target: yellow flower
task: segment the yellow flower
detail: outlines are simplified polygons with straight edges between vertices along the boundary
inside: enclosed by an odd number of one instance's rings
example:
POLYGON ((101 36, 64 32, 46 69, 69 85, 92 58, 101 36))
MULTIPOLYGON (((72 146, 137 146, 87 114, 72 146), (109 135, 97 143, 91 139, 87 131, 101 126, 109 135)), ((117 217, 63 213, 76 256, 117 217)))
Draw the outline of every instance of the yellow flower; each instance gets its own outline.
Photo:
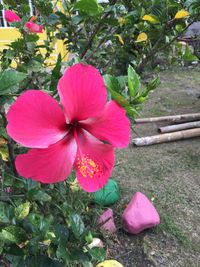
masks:
POLYGON ((107 260, 103 262, 98 264, 96 267, 122 267, 124 266, 115 260, 107 260))
POLYGON ((142 20, 147 21, 154 24, 159 23, 158 19, 154 16, 150 14, 147 14, 143 16, 142 19, 142 20))
POLYGON ((9 157, 7 148, 3 146, 6 144, 7 144, 7 142, 4 138, 0 138, 0 157, 1 157, 3 161, 8 161, 8 157, 9 157))
POLYGON ((186 17, 190 15, 189 12, 183 9, 179 11, 178 11, 175 16, 174 18, 177 19, 181 19, 186 17))
POLYGON ((124 45, 124 41, 121 36, 122 35, 117 34, 113 35, 117 37, 119 42, 123 45, 124 45))
POLYGON ((122 26, 124 25, 126 21, 124 17, 120 17, 118 20, 118 21, 121 27, 122 26))
POLYGON ((4 138, 0 138, 0 146, 3 145, 7 144, 7 142, 4 138))
POLYGON ((135 40, 136 43, 143 42, 147 41, 148 37, 146 33, 143 32, 141 33, 137 36, 136 42, 135 40))

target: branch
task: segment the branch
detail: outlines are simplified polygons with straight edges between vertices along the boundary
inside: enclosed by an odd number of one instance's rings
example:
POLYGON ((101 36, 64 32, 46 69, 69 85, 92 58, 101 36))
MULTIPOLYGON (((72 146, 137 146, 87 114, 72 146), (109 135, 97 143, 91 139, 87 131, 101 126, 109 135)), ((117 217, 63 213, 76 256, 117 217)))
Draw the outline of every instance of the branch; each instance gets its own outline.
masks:
MULTIPOLYGON (((18 175, 17 171, 15 167, 15 159, 13 145, 11 138, 8 137, 7 147, 8 149, 10 164, 12 169, 15 176, 18 177, 18 175)), ((3 107, 1 107, 0 114, 2 118, 3 122, 3 126, 6 130, 7 122, 5 110, 3 107)))
POLYGON ((169 46, 181 36, 189 27, 190 26, 197 20, 200 15, 199 13, 196 17, 195 15, 195 17, 182 31, 176 36, 167 44, 166 44, 158 50, 158 51, 165 48, 169 46))
POLYGON ((159 46, 162 39, 165 35, 166 29, 167 29, 169 25, 170 27, 174 25, 172 22, 170 25, 167 23, 164 28, 164 29, 159 38, 154 45, 152 49, 148 55, 142 61, 138 66, 137 68, 137 72, 140 73, 143 71, 144 67, 148 62, 150 58, 152 58, 157 52, 162 50, 168 47, 175 41, 187 30, 189 26, 195 22, 198 18, 200 14, 196 15, 193 20, 178 34, 168 43, 163 46, 159 46))
MULTIPOLYGON (((101 18, 99 22, 96 26, 88 41, 88 42, 85 47, 83 51, 80 56, 81 59, 83 59, 89 48, 90 49, 92 45, 92 43, 96 35, 99 31, 101 28, 103 22, 111 13, 111 11, 107 12, 109 13, 104 13, 104 14, 101 18)), ((113 4, 115 4, 117 0, 113 0, 112 3, 113 4)))
POLYGON ((92 59, 93 59, 94 56, 98 49, 104 44, 107 39, 107 37, 111 34, 113 35, 116 30, 116 29, 112 32, 113 27, 110 27, 110 28, 106 33, 104 37, 99 41, 99 43, 89 56, 85 59, 86 61, 87 62, 92 59))

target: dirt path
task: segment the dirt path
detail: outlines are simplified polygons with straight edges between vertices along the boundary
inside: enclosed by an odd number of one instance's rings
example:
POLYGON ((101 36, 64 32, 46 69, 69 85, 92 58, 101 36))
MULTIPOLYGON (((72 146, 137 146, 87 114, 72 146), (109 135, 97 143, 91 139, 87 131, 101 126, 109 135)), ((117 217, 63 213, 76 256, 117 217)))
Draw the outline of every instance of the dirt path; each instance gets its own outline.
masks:
MULTIPOLYGON (((155 198, 154 203, 158 210, 161 216, 161 225, 153 230, 149 230, 140 235, 134 236, 126 235, 120 228, 118 236, 120 244, 113 244, 113 248, 112 255, 124 264, 125 267, 141 267, 145 266, 174 267, 196 267, 200 266, 200 138, 146 147, 138 148, 131 146, 126 150, 117 151, 117 161, 122 162, 115 169, 113 176, 119 183, 122 189, 122 200, 117 208, 118 214, 118 218, 125 205, 136 191, 140 191, 146 194, 150 198, 155 198)), ((160 88, 153 92, 140 117, 149 116, 154 116, 186 113, 193 112, 200 112, 200 73, 197 69, 191 70, 168 71, 161 73, 161 83, 160 88)), ((150 134, 155 134, 158 125, 155 124, 151 125, 138 125, 134 128, 139 136, 144 136, 150 134)))

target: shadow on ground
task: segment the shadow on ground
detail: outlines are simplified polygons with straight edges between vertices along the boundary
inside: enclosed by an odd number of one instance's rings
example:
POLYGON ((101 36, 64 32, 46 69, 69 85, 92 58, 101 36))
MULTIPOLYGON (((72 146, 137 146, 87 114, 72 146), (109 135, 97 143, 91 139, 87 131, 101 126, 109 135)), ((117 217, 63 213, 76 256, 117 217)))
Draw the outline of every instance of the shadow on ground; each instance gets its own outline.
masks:
MULTIPOLYGON (((166 267, 196 267, 200 266, 200 138, 162 144, 153 146, 137 148, 130 145, 129 149, 117 151, 117 162, 119 162, 114 171, 113 176, 119 183, 122 189, 122 200, 116 210, 116 217, 119 219, 123 209, 136 191, 140 191, 146 194, 150 198, 154 198, 154 203, 158 210, 161 216, 161 224, 156 228, 145 232, 140 235, 135 236, 131 236, 124 233, 119 222, 118 241, 110 242, 110 254, 123 263, 125 267, 161 266, 166 267)), ((200 77, 198 69, 186 70, 166 71, 161 74, 161 84, 159 88, 151 94, 150 99, 141 114, 141 117, 146 117, 189 113, 196 112, 200 112, 200 77)), ((154 124, 135 125, 135 132, 132 137, 156 134, 158 125, 154 124)))

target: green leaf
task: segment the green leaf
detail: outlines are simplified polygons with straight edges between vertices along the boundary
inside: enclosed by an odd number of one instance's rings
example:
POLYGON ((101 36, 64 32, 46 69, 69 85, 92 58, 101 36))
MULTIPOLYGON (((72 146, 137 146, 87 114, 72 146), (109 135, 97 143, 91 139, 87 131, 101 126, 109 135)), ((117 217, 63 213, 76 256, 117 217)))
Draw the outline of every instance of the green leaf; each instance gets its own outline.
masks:
POLYGON ((42 63, 36 60, 32 60, 26 65, 26 69, 27 69, 33 72, 39 72, 43 70, 43 66, 42 63))
POLYGON ((134 117, 138 115, 138 113, 136 109, 134 107, 130 106, 126 106, 125 108, 128 115, 134 118, 134 117))
POLYGON ((69 222, 70 222, 71 229, 76 239, 79 239, 82 234, 84 233, 85 229, 84 223, 83 222, 80 216, 81 215, 75 214, 71 214, 69 218, 69 222))
POLYGON ((129 65, 128 70, 128 84, 130 95, 131 97, 132 95, 132 97, 136 95, 140 89, 141 85, 139 76, 135 71, 131 65, 129 65))
POLYGON ((111 95, 112 99, 116 100, 120 105, 124 106, 129 105, 129 103, 121 94, 114 90, 114 88, 116 88, 113 83, 113 80, 114 82, 116 78, 108 74, 103 76, 105 84, 107 88, 111 95))
POLYGON ((52 91, 56 90, 58 81, 60 79, 61 75, 62 59, 61 54, 59 54, 57 60, 56 65, 52 71, 51 79, 50 90, 52 91))
POLYGON ((148 96, 149 92, 155 89, 159 86, 160 82, 160 78, 158 77, 156 77, 148 83, 145 87, 140 96, 144 97, 148 96))
POLYGON ((81 0, 79 1, 75 4, 75 9, 79 10, 86 13, 90 16, 94 16, 99 14, 102 13, 103 9, 100 5, 99 6, 97 0, 81 0))
POLYGON ((59 243, 57 242, 63 241, 66 245, 67 240, 68 242, 69 234, 69 229, 64 225, 59 225, 61 224, 55 226, 55 230, 56 240, 55 238, 54 243, 59 243))
POLYGON ((97 248, 93 248, 89 250, 89 254, 91 255, 94 260, 100 261, 104 261, 106 255, 105 250, 104 248, 100 248, 96 247, 97 248))
POLYGON ((60 19, 58 15, 54 14, 50 14, 47 19, 48 23, 48 25, 55 25, 59 23, 60 21, 60 19))
POLYGON ((183 57, 185 61, 189 62, 194 61, 199 61, 198 57, 195 56, 195 54, 194 56, 190 50, 191 49, 187 46, 183 57))
POLYGON ((54 260, 47 257, 48 256, 40 255, 36 255, 38 256, 34 256, 28 257, 25 261, 24 260, 22 264, 17 266, 18 267, 22 266, 37 267, 35 266, 40 267, 63 267, 63 264, 58 261, 59 260, 54 260))
POLYGON ((15 211, 15 215, 17 220, 22 220, 26 217, 28 216, 30 209, 30 202, 26 202, 24 203, 23 203, 16 208, 15 211))
POLYGON ((0 254, 4 253, 3 252, 3 250, 5 246, 4 247, 4 243, 1 239, 0 242, 0 254))
POLYGON ((127 84, 128 78, 127 76, 118 76, 117 79, 120 85, 121 89, 124 89, 125 88, 127 84))
POLYGON ((11 225, 3 229, 0 234, 0 239, 4 241, 10 241, 8 242, 19 244, 27 240, 26 233, 23 229, 17 226, 15 226, 11 225))
POLYGON ((36 200, 46 202, 52 201, 50 200, 52 199, 50 195, 43 191, 38 189, 39 188, 34 188, 30 190, 29 189, 28 196, 31 200, 36 200))
POLYGON ((59 259, 63 259, 65 261, 71 261, 71 256, 68 250, 67 249, 66 242, 62 241, 61 241, 58 246, 56 253, 57 258, 59 259))
POLYGON ((71 249, 70 252, 70 260, 73 262, 81 262, 83 265, 83 263, 87 263, 89 262, 89 258, 87 254, 77 247, 78 248, 71 249))
POLYGON ((26 224, 27 228, 31 229, 31 231, 35 231, 39 229, 41 229, 41 225, 44 225, 44 219, 42 215, 35 213, 30 213, 28 216, 27 220, 28 218, 28 220, 24 222, 24 227, 26 224))
POLYGON ((11 214, 13 213, 13 209, 12 206, 9 205, 5 203, 1 202, 0 203, 0 223, 9 223, 10 221, 11 214))
POLYGON ((17 91, 19 86, 19 83, 23 81, 27 76, 27 74, 20 72, 19 72, 15 70, 5 70, 7 71, 0 72, 0 95, 8 94, 9 93, 13 93, 17 91))
POLYGON ((38 41, 39 40, 39 36, 37 35, 29 34, 27 34, 26 38, 28 43, 29 42, 34 42, 34 43, 38 41))
POLYGON ((119 82, 117 78, 111 75, 107 74, 108 75, 104 75, 104 81, 108 90, 120 92, 121 91, 121 87, 119 82))
POLYGON ((142 96, 140 96, 136 98, 132 101, 132 104, 136 105, 141 104, 146 101, 144 100, 147 100, 148 96, 144 97, 142 96))

